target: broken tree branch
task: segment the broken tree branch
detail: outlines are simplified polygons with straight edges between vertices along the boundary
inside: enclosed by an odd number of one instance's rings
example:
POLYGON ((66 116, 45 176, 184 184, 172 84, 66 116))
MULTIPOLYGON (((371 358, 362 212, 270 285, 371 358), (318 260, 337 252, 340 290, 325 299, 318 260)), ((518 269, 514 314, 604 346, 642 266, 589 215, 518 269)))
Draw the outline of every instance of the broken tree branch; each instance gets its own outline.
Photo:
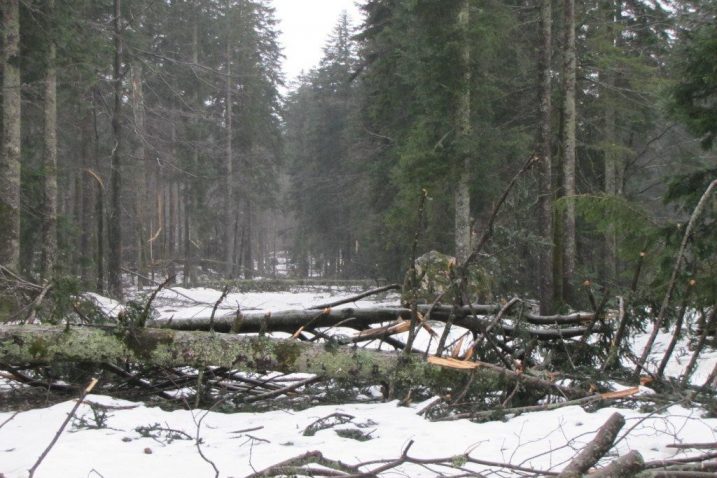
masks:
POLYGON ((713 180, 708 187, 700 199, 689 220, 676 258, 675 263, 659 313, 653 325, 653 329, 635 368, 633 375, 634 380, 638 379, 642 368, 646 362, 660 328, 661 328, 666 317, 668 307, 671 300, 676 283, 678 274, 681 268, 688 242, 692 234, 692 230, 703 210, 712 191, 717 185, 717 180, 713 180))
POLYGON ((86 396, 90 393, 97 383, 98 380, 93 377, 89 383, 83 391, 81 395, 72 409, 57 431, 50 443, 34 464, 29 470, 29 478, 33 478, 36 471, 44 459, 49 453, 59 439, 60 436, 75 414, 77 410, 83 402, 86 396))
POLYGON ((390 284, 385 286, 372 289, 356 295, 346 298, 323 304, 312 306, 310 310, 318 310, 335 307, 341 305, 358 301, 359 300, 374 295, 393 290, 400 290, 401 286, 398 284, 390 284))

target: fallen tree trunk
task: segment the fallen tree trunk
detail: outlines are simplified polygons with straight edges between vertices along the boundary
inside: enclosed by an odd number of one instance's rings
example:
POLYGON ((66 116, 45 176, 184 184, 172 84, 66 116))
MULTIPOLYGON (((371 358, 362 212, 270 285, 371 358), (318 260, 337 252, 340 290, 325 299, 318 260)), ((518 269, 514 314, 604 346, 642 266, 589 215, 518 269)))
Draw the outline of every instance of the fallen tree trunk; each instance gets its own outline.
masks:
MULTIPOLYGON (((581 325, 588 324, 594 317, 594 313, 582 312, 577 312, 565 315, 542 315, 529 312, 525 312, 519 317, 527 322, 536 325, 581 325)), ((501 305, 472 304, 458 308, 455 312, 458 317, 464 317, 479 314, 493 315, 498 313, 503 309, 501 305)), ((438 316, 442 316, 450 314, 453 310, 453 306, 441 305, 436 305, 431 314, 432 319, 438 316)), ((503 313, 507 316, 516 316, 515 305, 503 313)), ((426 314, 431 306, 427 305, 419 305, 418 309, 422 314, 426 314)))
MULTIPOLYGON (((415 355, 408 360, 397 353, 279 339, 201 332, 189 332, 146 328, 130 330, 110 327, 67 327, 38 325, 0 325, 0 363, 30 365, 40 365, 59 362, 112 363, 127 362, 164 367, 190 366, 197 368, 216 366, 243 371, 278 371, 286 373, 311 373, 324 378, 370 381, 395 381, 430 386, 447 382, 451 375, 462 372, 433 365, 415 355)), ((521 382, 549 393, 556 393, 569 397, 581 396, 582 392, 555 384, 526 372, 518 373, 488 363, 474 362, 478 366, 472 371, 487 378, 502 379, 508 382, 521 382)))
MULTIPOLYGON (((314 310, 288 310, 273 312, 254 311, 217 317, 195 317, 176 320, 154 320, 146 322, 148 327, 163 328, 188 331, 208 331, 212 329, 217 332, 234 333, 281 332, 293 333, 301 327, 308 328, 344 326, 354 328, 368 328, 374 324, 399 320, 410 320, 411 312, 409 308, 395 307, 371 307, 367 308, 326 308, 320 311, 314 310)), ((587 331, 586 327, 554 327, 521 327, 519 331, 541 340, 562 339, 581 336, 587 331)), ((454 319, 454 324, 479 333, 493 323, 491 320, 472 315, 467 309, 461 310, 454 319)), ((431 312, 429 319, 440 322, 446 322, 450 315, 451 307, 438 307, 431 312)), ((496 332, 510 336, 515 335, 517 327, 506 323, 499 323, 492 327, 496 332)), ((605 333, 605 328, 594 327, 593 333, 605 333)), ((418 312, 428 313, 428 305, 423 312, 420 307, 418 312)), ((580 317, 585 318, 588 314, 581 314, 571 318, 580 317)))
MULTIPOLYGON (((625 423, 624 417, 618 413, 614 413, 600 428, 595 436, 558 476, 558 478, 580 478, 606 454, 612 446, 615 439, 625 423)), ((636 458, 638 457, 631 457, 634 458, 627 467, 631 469, 637 461, 643 461, 636 458)), ((618 467, 622 468, 622 464, 618 463, 618 467)))
POLYGON ((634 450, 618 458, 605 467, 595 472, 590 474, 590 478, 632 478, 636 476, 636 474, 644 469, 644 461, 641 455, 638 451, 634 450))

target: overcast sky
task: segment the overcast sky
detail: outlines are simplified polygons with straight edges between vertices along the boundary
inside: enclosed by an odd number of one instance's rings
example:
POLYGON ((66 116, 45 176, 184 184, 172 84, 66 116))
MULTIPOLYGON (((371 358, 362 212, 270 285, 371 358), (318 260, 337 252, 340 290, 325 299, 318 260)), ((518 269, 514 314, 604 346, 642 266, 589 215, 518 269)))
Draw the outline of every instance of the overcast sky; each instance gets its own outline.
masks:
POLYGON ((360 10, 355 4, 355 0, 272 0, 276 10, 276 16, 280 23, 279 27, 282 32, 280 39, 284 49, 284 70, 287 83, 292 82, 302 71, 307 71, 318 64, 327 38, 335 26, 341 12, 345 10, 349 15, 353 25, 359 25, 361 18, 360 10))

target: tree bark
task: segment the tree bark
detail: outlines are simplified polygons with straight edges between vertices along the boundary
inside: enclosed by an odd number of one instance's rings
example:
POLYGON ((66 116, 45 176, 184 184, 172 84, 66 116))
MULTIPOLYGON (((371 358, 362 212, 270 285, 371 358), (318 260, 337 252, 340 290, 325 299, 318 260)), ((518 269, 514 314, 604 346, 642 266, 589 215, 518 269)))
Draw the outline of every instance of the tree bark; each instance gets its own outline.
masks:
MULTIPOLYGON (((604 79, 604 87, 601 95, 606 103, 605 107, 604 126, 604 189, 606 195, 618 196, 618 164, 620 160, 617 149, 616 116, 615 100, 612 96, 616 86, 616 72, 612 65, 608 65, 603 73, 604 79)), ((605 236, 605 244, 604 273, 607 282, 615 281, 617 276, 617 234, 614 224, 610 223, 605 236)), ((620 3, 612 1, 607 2, 606 21, 606 27, 608 31, 608 39, 611 43, 610 47, 615 47, 617 43, 617 34, 615 26, 615 22, 619 21, 620 3)))
MULTIPOLYGON (((183 286, 187 287, 196 282, 192 238, 192 228, 195 224, 193 219, 195 204, 194 195, 195 189, 191 179, 187 179, 185 184, 184 201, 185 218, 184 229, 184 253, 183 286)), ((199 124, 198 117, 203 108, 199 82, 196 78, 196 71, 195 74, 193 104, 194 109, 191 120, 192 144, 191 149, 191 168, 193 172, 199 166, 199 124)), ((194 0, 192 6, 194 13, 194 20, 192 24, 191 61, 194 69, 199 63, 199 27, 200 9, 198 1, 194 0)))
POLYGON ((234 262, 233 257, 233 219, 235 210, 233 196, 233 153, 232 149, 233 137, 233 98, 232 61, 232 23, 230 19, 231 9, 231 0, 226 1, 226 38, 225 53, 226 57, 225 112, 225 131, 226 135, 224 171, 225 176, 224 181, 224 250, 225 274, 227 278, 231 277, 234 262))
MULTIPOLYGON (((129 330, 115 328, 13 325, 0 325, 0 362, 8 364, 40 365, 64 362, 99 363, 111 362, 124 363, 131 362, 162 367, 189 366, 199 368, 210 366, 224 367, 241 371, 277 371, 285 373, 310 373, 326 378, 376 382, 383 381, 395 381, 431 386, 445 384, 452 376, 459 377, 460 371, 433 365, 415 356, 408 359, 401 354, 350 347, 333 347, 289 339, 285 340, 203 332, 185 332, 145 328, 129 330)), ((581 393, 576 390, 560 386, 526 373, 513 372, 488 363, 473 362, 476 366, 472 372, 481 377, 505 380, 509 383, 521 383, 547 392, 560 393, 573 398, 581 393)))
MULTIPOLYGON (((97 183, 95 208, 96 230, 96 288, 98 292, 102 293, 105 289, 104 285, 105 281, 104 251, 105 209, 104 205, 105 191, 104 185, 99 176, 95 175, 96 185, 97 183)), ((97 117, 97 101, 96 90, 93 94, 92 112, 93 116, 94 140, 94 156, 96 169, 100 172, 99 131, 97 117)))
POLYGON ((57 198, 58 194, 57 183, 57 121, 56 92, 56 45, 51 23, 54 16, 55 0, 48 0, 46 8, 46 14, 49 21, 47 33, 49 38, 47 46, 46 58, 44 109, 44 150, 43 161, 44 185, 42 257, 42 276, 45 280, 49 280, 53 277, 57 254, 57 198))
POLYGON ((541 116, 539 147, 539 230, 544 241, 549 245, 541 247, 538 260, 538 265, 540 308, 541 313, 547 314, 552 312, 554 295, 552 267, 553 261, 553 231, 552 224, 553 218, 552 161, 551 146, 552 130, 551 126, 552 106, 551 98, 552 88, 552 73, 551 69, 552 59, 552 0, 541 0, 541 34, 542 44, 540 62, 540 118, 541 116))
POLYGON ((558 478, 580 478, 608 452, 619 432, 625 424, 625 419, 620 413, 614 413, 601 427, 598 431, 595 437, 570 463, 558 476, 558 478))
POLYGON ((458 16, 458 25, 461 30, 463 37, 461 48, 461 65, 463 73, 456 114, 457 139, 461 144, 458 168, 458 178, 454 194, 455 220, 455 254, 458 264, 463 263, 470 254, 471 248, 470 188, 470 153, 466 147, 471 135, 471 56, 469 40, 467 32, 470 22, 470 1, 462 0, 461 6, 458 16))
POLYGON ((184 208, 185 212, 184 219, 184 237, 183 241, 184 249, 184 259, 182 284, 184 287, 188 287, 196 282, 194 276, 194 269, 192 249, 191 230, 192 224, 190 217, 193 209, 192 192, 189 185, 185 185, 185 189, 183 198, 184 202, 184 208))
POLYGON ((565 208, 563 214, 563 262, 562 279, 565 298, 568 302, 574 302, 575 294, 572 284, 575 275, 577 251, 576 238, 576 212, 574 199, 576 193, 576 51, 575 14, 575 0, 564 0, 564 48, 563 87, 564 93, 563 120, 563 192, 565 199, 565 208))
MULTIPOLYGON (((134 157, 137 173, 134 182, 136 186, 134 193, 135 227, 135 241, 136 245, 135 258, 137 272, 142 275, 146 275, 148 228, 148 218, 151 213, 151 201, 147 201, 147 177, 149 173, 148 159, 146 154, 145 141, 145 110, 143 90, 143 74, 142 65, 138 60, 131 63, 131 102, 134 121, 135 142, 134 157)), ((143 280, 138 277, 138 281, 143 280)))
POLYGON ((20 251, 20 191, 21 145, 21 86, 19 50, 20 20, 18 0, 5 0, 3 8, 2 28, 3 42, 3 72, 2 95, 3 100, 2 121, 3 126, 2 147, 0 154, 0 264, 14 270, 19 269, 20 251))
POLYGON ((644 469, 644 461, 640 453, 635 450, 633 450, 615 460, 605 467, 589 475, 590 478, 634 478, 638 473, 644 469))
POLYGON ((243 237, 245 238, 242 249, 243 249, 243 261, 242 259, 244 278, 247 279, 252 279, 254 275, 254 267, 252 245, 253 211, 251 202, 248 197, 245 201, 245 227, 243 237))
MULTIPOLYGON (((212 318, 208 316, 196 316, 175 321, 156 320, 148 322, 147 326, 180 330, 197 330, 238 333, 255 333, 261 331, 284 332, 293 333, 300 328, 312 329, 319 327, 331 327, 342 326, 358 329, 365 329, 374 324, 385 322, 392 322, 399 319, 410 320, 412 316, 411 309, 399 307, 374 307, 360 309, 350 308, 315 310, 287 310, 274 312, 252 311, 236 314, 231 314, 212 318)), ((430 320, 446 323, 453 314, 453 324, 481 333, 490 327, 497 333, 509 336, 516 334, 517 327, 509 324, 495 323, 490 318, 474 317, 468 307, 454 310, 450 307, 437 307, 431 312, 430 320)), ((580 336, 586 332, 587 328, 582 326, 566 327, 554 325, 541 327, 519 327, 520 333, 525 333, 539 340, 550 340, 563 339, 580 336)), ((418 306, 418 312, 426 315, 430 306, 418 306)), ((592 332, 598 333, 606 332, 603 328, 594 327, 592 332)), ((574 321, 567 324, 574 325, 574 321)))
POLYGON ((90 176, 89 171, 91 168, 92 117, 90 111, 84 111, 84 116, 82 126, 82 144, 81 148, 82 166, 83 170, 80 183, 82 191, 81 198, 81 228, 79 240, 80 268, 80 275, 83 286, 87 288, 91 287, 90 282, 91 271, 90 266, 93 261, 93 254, 94 248, 91 243, 93 224, 92 209, 94 205, 92 190, 92 182, 94 181, 90 176))
POLYGON ((121 117, 122 95, 121 58, 123 52, 121 24, 121 0, 114 0, 114 51, 113 74, 114 106, 112 118, 112 128, 114 141, 111 162, 110 191, 110 202, 108 224, 108 239, 109 247, 108 270, 108 289, 111 295, 117 298, 122 298, 121 267, 122 256, 121 199, 121 152, 122 144, 121 117))
POLYGON ((684 388, 688 385, 698 359, 707 340, 707 337, 715 327, 717 324, 717 302, 712 307, 702 329, 693 353, 688 364, 685 369, 681 378, 681 383, 684 388))

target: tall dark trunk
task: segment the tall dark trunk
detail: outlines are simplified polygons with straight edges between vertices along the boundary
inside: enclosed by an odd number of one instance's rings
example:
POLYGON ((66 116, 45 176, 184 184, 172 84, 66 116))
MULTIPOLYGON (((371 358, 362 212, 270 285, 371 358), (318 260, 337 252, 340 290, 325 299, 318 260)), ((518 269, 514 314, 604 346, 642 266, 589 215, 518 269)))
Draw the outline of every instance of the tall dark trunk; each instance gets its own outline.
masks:
POLYGON ((92 254, 95 246, 91 245, 93 215, 91 208, 94 204, 92 190, 92 184, 94 181, 89 174, 92 164, 91 160, 92 122, 92 117, 89 112, 85 112, 82 124, 81 147, 81 158, 83 171, 80 177, 81 199, 81 214, 80 223, 81 227, 79 239, 80 277, 84 287, 89 287, 91 271, 90 266, 93 260, 92 254))
MULTIPOLYGON (((105 227, 104 220, 105 216, 104 205, 104 201, 105 187, 98 175, 96 178, 96 200, 95 204, 96 230, 96 287, 98 292, 102 293, 105 289, 104 243, 104 231, 105 227)), ((93 102, 94 151, 95 165, 98 172, 100 171, 100 142, 97 116, 96 97, 93 102)))
POLYGON ((251 202, 248 198, 245 202, 245 238, 243 250, 244 254, 243 264, 244 268, 244 277, 247 279, 252 279, 254 274, 253 263, 252 240, 252 207, 251 202))
MULTIPOLYGON (((185 287, 195 282, 195 273, 193 249, 191 238, 191 229, 193 225, 194 203, 194 187, 188 178, 184 193, 184 207, 185 211, 184 222, 184 257, 183 284, 185 287)), ((199 165, 199 146, 198 123, 197 116, 203 107, 199 90, 198 82, 195 82, 194 101, 193 105, 195 109, 191 120, 192 130, 192 134, 191 169, 194 170, 199 165)), ((199 61, 199 43, 198 39, 199 33, 198 28, 199 8, 197 0, 193 1, 194 14, 194 21, 192 25, 192 35, 191 60, 193 65, 198 65, 199 61)))
POLYGON ((146 274, 147 262, 147 255, 148 217, 151 213, 150 202, 147 202, 147 186, 148 160, 145 145, 145 111, 143 89, 143 75, 142 64, 138 61, 131 63, 131 102, 134 121, 135 141, 134 158, 135 170, 139 173, 134 175, 133 182, 135 186, 133 193, 134 195, 133 208, 135 212, 135 260, 137 271, 141 274, 137 282, 142 283, 141 276, 146 274))
POLYGON ((458 176, 454 194, 455 222, 455 253, 458 263, 464 262, 469 255, 471 250, 470 187, 470 152, 464 147, 471 134, 471 58, 469 39, 467 33, 470 22, 470 4, 469 0, 463 0, 461 6, 458 17, 458 23, 463 35, 463 40, 461 48, 461 64, 463 75, 456 113, 456 127, 459 139, 462 143, 457 172, 458 176))
MULTIPOLYGON (((605 146, 604 157, 604 189, 606 195, 618 196, 618 173, 620 158, 617 145, 616 122, 616 111, 614 95, 617 75, 616 66, 608 65, 603 73, 604 79, 600 84, 604 84, 602 95, 606 100, 604 120, 604 142, 605 146)), ((604 263, 604 273, 606 281, 615 281, 617 277, 617 232, 613 224, 610 224, 606 233, 604 247, 605 252, 604 263)), ((617 46, 618 36, 615 24, 620 21, 621 6, 619 1, 610 0, 605 4, 606 14, 606 24, 608 31, 608 39, 613 47, 617 46)))
POLYGON ((21 146, 21 86, 19 52, 20 17, 18 0, 4 0, 2 24, 3 65, 2 100, 3 129, 2 146, 0 153, 0 264, 15 270, 19 268, 20 254, 20 198, 21 146))
POLYGON ((225 276, 231 276, 234 263, 233 260, 233 236, 232 220, 234 215, 233 186, 233 153, 232 148, 233 144, 233 85, 231 63, 232 65, 232 30, 233 26, 230 20, 231 2, 227 0, 226 5, 227 28, 226 35, 226 64, 225 125, 226 134, 225 155, 224 204, 224 250, 225 272, 225 276))
POLYGON ((113 148, 111 163, 110 190, 110 203, 108 219, 108 239, 109 249, 108 272, 108 288, 111 295, 118 298, 122 298, 121 268, 122 254, 121 201, 121 153, 122 145, 121 116, 122 94, 121 61, 122 52, 121 7, 120 0, 114 0, 114 51, 113 74, 114 106, 112 118, 113 148))
MULTIPOLYGON (((166 197, 167 207, 166 225, 167 237, 166 261, 167 273, 170 277, 176 275, 176 269, 175 265, 178 236, 178 201, 177 182, 173 174, 167 176, 166 181, 166 189, 167 193, 166 197)), ((177 126, 177 108, 174 107, 171 116, 171 155, 173 159, 178 157, 176 124, 177 126)))
POLYGON ((552 225, 553 217, 552 155, 551 146, 552 130, 551 126, 552 106, 551 102, 552 84, 551 78, 552 48, 552 0, 541 0, 541 45, 539 70, 540 74, 540 133, 538 146, 539 162, 539 230, 544 241, 550 245, 541 248, 538 260, 539 292, 541 313, 547 314, 552 311, 554 290, 553 283, 553 229, 552 225))
POLYGON ((182 285, 187 287, 195 282, 193 275, 194 275, 193 258, 192 252, 191 235, 190 226, 191 228, 190 216, 193 206, 191 192, 188 186, 185 189, 183 197, 184 201, 184 208, 185 212, 184 217, 184 239, 183 237, 184 253, 183 278, 182 285))
POLYGON ((569 302, 574 302, 575 298, 573 283, 575 279, 577 251, 576 236, 576 209, 574 199, 576 194, 576 63, 575 0, 564 0, 564 54, 563 85, 564 93, 563 122, 563 191, 566 201, 563 216, 563 289, 565 293, 565 299, 569 302))
MULTIPOLYGON (((57 176, 57 121, 56 90, 56 47, 52 27, 48 25, 49 42, 47 46, 46 59, 44 109, 44 153, 43 157, 44 197, 42 222, 43 226, 42 257, 42 277, 46 280, 53 278, 57 254, 57 205, 58 201, 57 176)), ((55 0, 47 0, 46 17, 53 21, 55 0)))

